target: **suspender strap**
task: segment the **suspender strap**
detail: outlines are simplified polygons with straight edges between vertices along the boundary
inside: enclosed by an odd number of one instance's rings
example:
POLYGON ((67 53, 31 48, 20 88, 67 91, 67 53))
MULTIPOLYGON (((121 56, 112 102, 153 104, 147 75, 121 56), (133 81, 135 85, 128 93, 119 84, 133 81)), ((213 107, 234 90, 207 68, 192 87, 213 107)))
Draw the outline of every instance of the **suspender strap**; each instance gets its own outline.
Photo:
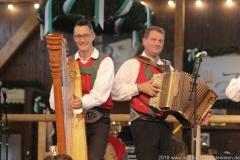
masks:
POLYGON ((75 55, 74 53, 71 57, 71 60, 75 60, 75 55))
POLYGON ((99 57, 95 60, 93 66, 89 67, 84 67, 80 68, 81 75, 82 74, 90 74, 91 76, 91 85, 93 86, 91 86, 93 89, 94 81, 95 83, 97 73, 98 67, 102 59, 105 55, 103 53, 99 53, 99 57))
POLYGON ((134 58, 142 61, 147 64, 151 65, 162 70, 162 72, 167 72, 171 71, 170 68, 170 61, 169 61, 162 59, 162 60, 164 63, 164 65, 160 65, 148 58, 141 55, 137 55, 139 56, 135 56, 134 58))
POLYGON ((144 67, 147 79, 150 80, 152 76, 152 74, 148 65, 149 64, 144 63, 144 67))

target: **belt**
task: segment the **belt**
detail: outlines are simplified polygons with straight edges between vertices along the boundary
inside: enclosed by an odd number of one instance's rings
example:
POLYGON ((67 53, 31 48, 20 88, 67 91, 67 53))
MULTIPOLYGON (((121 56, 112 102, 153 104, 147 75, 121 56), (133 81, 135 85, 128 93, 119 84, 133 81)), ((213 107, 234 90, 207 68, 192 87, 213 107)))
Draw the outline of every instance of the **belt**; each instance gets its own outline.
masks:
POLYGON ((104 116, 105 118, 107 118, 105 117, 110 118, 110 110, 108 109, 101 108, 97 106, 97 107, 92 108, 92 109, 97 111, 101 113, 103 118, 104 116))
POLYGON ((150 115, 144 114, 139 112, 137 113, 141 116, 137 119, 142 120, 150 121, 157 122, 166 122, 166 117, 164 116, 157 116, 153 117, 150 115))
POLYGON ((130 110, 130 121, 133 122, 135 120, 142 120, 156 122, 166 122, 166 116, 156 116, 154 117, 150 115, 142 113, 137 111, 131 107, 130 110))
POLYGON ((86 123, 94 123, 100 119, 101 118, 110 118, 110 110, 101 108, 99 107, 96 107, 92 108, 86 111, 85 114, 86 123))

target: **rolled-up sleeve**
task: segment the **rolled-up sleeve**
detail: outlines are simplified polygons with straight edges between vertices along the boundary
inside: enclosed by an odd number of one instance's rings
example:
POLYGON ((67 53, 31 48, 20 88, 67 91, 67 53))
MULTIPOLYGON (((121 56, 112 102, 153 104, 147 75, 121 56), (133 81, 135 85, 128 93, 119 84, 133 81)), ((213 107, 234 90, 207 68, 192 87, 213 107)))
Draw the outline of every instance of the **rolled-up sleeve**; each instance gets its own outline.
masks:
POLYGON ((113 88, 111 92, 113 100, 118 101, 124 101, 129 100, 134 96, 139 94, 137 86, 136 81, 140 66, 139 61, 135 59, 131 59, 127 61, 123 63, 123 64, 120 68, 115 77, 113 85, 113 88))
POLYGON ((238 78, 234 78, 232 79, 227 87, 225 92, 227 97, 233 101, 238 102, 240 101, 240 75, 238 78))

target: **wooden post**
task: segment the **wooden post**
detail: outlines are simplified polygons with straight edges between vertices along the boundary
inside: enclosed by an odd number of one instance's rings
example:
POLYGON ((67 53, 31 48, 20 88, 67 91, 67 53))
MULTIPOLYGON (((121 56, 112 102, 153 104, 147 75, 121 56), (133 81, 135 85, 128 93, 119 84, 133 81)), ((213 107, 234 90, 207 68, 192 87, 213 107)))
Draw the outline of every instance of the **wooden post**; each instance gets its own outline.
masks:
POLYGON ((201 125, 197 126, 197 130, 196 133, 197 131, 196 142, 196 148, 194 148, 193 129, 195 128, 192 128, 192 137, 191 150, 191 154, 194 155, 194 149, 196 149, 196 155, 198 158, 201 154, 201 126, 199 126, 201 125))
POLYGON ((39 122, 38 125, 38 160, 43 160, 45 156, 46 148, 46 122, 39 122))
POLYGON ((178 0, 174 2, 176 2, 175 18, 175 22, 174 39, 174 68, 182 70, 183 69, 183 65, 184 49, 184 39, 185 21, 185 0, 178 0))

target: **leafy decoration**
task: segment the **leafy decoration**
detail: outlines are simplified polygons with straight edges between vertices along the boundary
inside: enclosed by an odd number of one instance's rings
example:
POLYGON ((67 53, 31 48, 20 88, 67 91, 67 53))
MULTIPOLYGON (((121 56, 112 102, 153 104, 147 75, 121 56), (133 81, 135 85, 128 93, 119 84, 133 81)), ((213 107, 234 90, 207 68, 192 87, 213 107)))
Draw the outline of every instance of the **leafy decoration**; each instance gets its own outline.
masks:
MULTIPOLYGON (((100 26, 95 27, 94 23, 95 17, 94 19, 94 14, 95 0, 79 0, 75 1, 71 10, 69 14, 65 14, 62 9, 64 4, 65 0, 52 0, 52 18, 58 17, 52 24, 54 30, 68 33, 72 34, 75 23, 78 19, 84 18, 90 20, 94 28, 95 34, 99 35, 103 34, 112 36, 116 34, 114 30, 114 26, 115 22, 119 17, 112 17, 115 13, 121 6, 124 0, 105 0, 104 11, 104 30, 102 30, 100 26)), ((128 13, 120 17, 125 19, 124 20, 121 30, 121 34, 128 34, 135 30, 140 31, 146 28, 145 23, 147 20, 147 12, 145 6, 138 2, 134 1, 132 6, 128 13)), ((43 1, 39 8, 37 12, 40 18, 40 23, 45 23, 42 20, 44 20, 45 8, 47 0, 43 0, 43 1)))
MULTIPOLYGON (((210 57, 220 56, 232 54, 240 54, 240 46, 229 46, 229 47, 211 48, 200 48, 199 51, 206 51, 210 57)), ((240 109, 240 103, 231 101, 232 100, 226 99, 222 99, 218 100, 214 103, 213 108, 231 108, 240 109)), ((188 54, 185 54, 184 57, 184 71, 188 73, 192 73, 193 65, 194 67, 194 62, 188 62, 187 59, 188 54)))

